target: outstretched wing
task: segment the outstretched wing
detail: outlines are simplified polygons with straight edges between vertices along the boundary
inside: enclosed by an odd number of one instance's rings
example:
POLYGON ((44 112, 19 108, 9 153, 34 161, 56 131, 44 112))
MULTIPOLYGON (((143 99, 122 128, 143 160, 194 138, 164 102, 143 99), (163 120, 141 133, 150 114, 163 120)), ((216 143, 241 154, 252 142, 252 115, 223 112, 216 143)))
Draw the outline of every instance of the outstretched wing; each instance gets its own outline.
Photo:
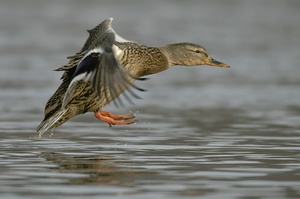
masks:
MULTIPOLYGON (((128 89, 130 95, 138 99, 138 97, 129 87, 131 86, 135 89, 141 91, 145 91, 132 83, 136 80, 145 80, 145 78, 140 78, 133 75, 126 71, 116 57, 116 47, 113 47, 115 39, 115 32, 108 32, 101 43, 101 45, 89 51, 82 59, 79 63, 73 75, 72 79, 66 92, 64 98, 62 106, 65 107, 73 98, 75 94, 80 93, 84 88, 78 87, 78 83, 82 80, 86 82, 90 81, 93 89, 97 93, 99 97, 104 96, 107 103, 111 102, 127 89, 128 89)), ((129 95, 124 94, 125 99, 129 102, 132 103, 129 95)), ((114 101, 116 105, 124 105, 120 99, 118 101, 114 101)))

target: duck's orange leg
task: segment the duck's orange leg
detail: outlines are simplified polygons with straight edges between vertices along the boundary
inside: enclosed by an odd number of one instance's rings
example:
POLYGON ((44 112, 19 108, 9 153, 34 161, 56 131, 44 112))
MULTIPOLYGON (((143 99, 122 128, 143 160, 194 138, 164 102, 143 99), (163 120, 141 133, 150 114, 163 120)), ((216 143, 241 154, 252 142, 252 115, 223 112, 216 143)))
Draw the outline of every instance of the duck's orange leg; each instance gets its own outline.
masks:
POLYGON ((117 115, 111 113, 107 111, 102 110, 98 112, 95 112, 94 114, 97 119, 98 117, 98 119, 108 123, 111 128, 113 124, 114 125, 128 125, 136 122, 137 121, 132 119, 135 118, 133 114, 129 114, 117 115))

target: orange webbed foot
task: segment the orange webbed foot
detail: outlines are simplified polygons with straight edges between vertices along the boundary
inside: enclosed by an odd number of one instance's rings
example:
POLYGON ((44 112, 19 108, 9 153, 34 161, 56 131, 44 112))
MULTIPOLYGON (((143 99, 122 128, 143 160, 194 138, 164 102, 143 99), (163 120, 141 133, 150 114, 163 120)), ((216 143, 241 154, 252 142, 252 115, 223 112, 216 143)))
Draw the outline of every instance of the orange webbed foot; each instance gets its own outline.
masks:
POLYGON ((128 125, 136 122, 137 121, 132 119, 136 117, 132 114, 126 114, 118 115, 111 113, 107 111, 102 110, 98 112, 95 112, 94 114, 97 119, 98 117, 98 119, 108 123, 111 128, 112 126, 113 125, 128 125))

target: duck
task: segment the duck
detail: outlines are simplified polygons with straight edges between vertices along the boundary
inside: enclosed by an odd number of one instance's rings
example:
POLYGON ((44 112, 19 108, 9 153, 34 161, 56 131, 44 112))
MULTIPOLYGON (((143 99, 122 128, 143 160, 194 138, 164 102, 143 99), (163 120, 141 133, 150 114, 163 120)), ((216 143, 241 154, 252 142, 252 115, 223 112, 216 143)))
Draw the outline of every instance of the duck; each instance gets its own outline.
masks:
POLYGON ((205 65, 225 68, 229 68, 230 66, 211 57, 207 52, 205 48, 200 45, 188 42, 168 44, 160 47, 153 47, 144 45, 131 41, 125 39, 116 33, 111 26, 113 18, 108 18, 92 29, 88 30, 89 35, 81 50, 73 56, 68 57, 68 63, 59 67, 56 71, 63 71, 62 80, 61 84, 45 105, 44 118, 37 128, 36 132, 41 136, 44 132, 56 128, 77 115, 92 112, 96 118, 105 122, 111 127, 114 125, 128 125, 136 122, 134 114, 126 114, 118 115, 101 109, 106 105, 113 101, 117 106, 124 105, 123 101, 118 96, 123 93, 124 97, 128 102, 132 103, 132 98, 140 98, 136 92, 142 92, 146 90, 136 85, 136 82, 146 80, 145 76, 155 74, 166 70, 173 66, 194 66, 205 65))

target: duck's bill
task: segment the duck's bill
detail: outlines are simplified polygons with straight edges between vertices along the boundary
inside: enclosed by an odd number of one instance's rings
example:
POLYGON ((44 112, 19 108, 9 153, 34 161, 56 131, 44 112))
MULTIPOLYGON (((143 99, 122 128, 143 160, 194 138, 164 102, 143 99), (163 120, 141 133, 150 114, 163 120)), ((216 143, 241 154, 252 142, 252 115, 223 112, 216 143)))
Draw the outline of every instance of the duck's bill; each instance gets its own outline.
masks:
POLYGON ((205 63, 205 65, 213 66, 218 67, 226 68, 230 68, 230 65, 220 62, 212 58, 210 59, 208 59, 205 63))

